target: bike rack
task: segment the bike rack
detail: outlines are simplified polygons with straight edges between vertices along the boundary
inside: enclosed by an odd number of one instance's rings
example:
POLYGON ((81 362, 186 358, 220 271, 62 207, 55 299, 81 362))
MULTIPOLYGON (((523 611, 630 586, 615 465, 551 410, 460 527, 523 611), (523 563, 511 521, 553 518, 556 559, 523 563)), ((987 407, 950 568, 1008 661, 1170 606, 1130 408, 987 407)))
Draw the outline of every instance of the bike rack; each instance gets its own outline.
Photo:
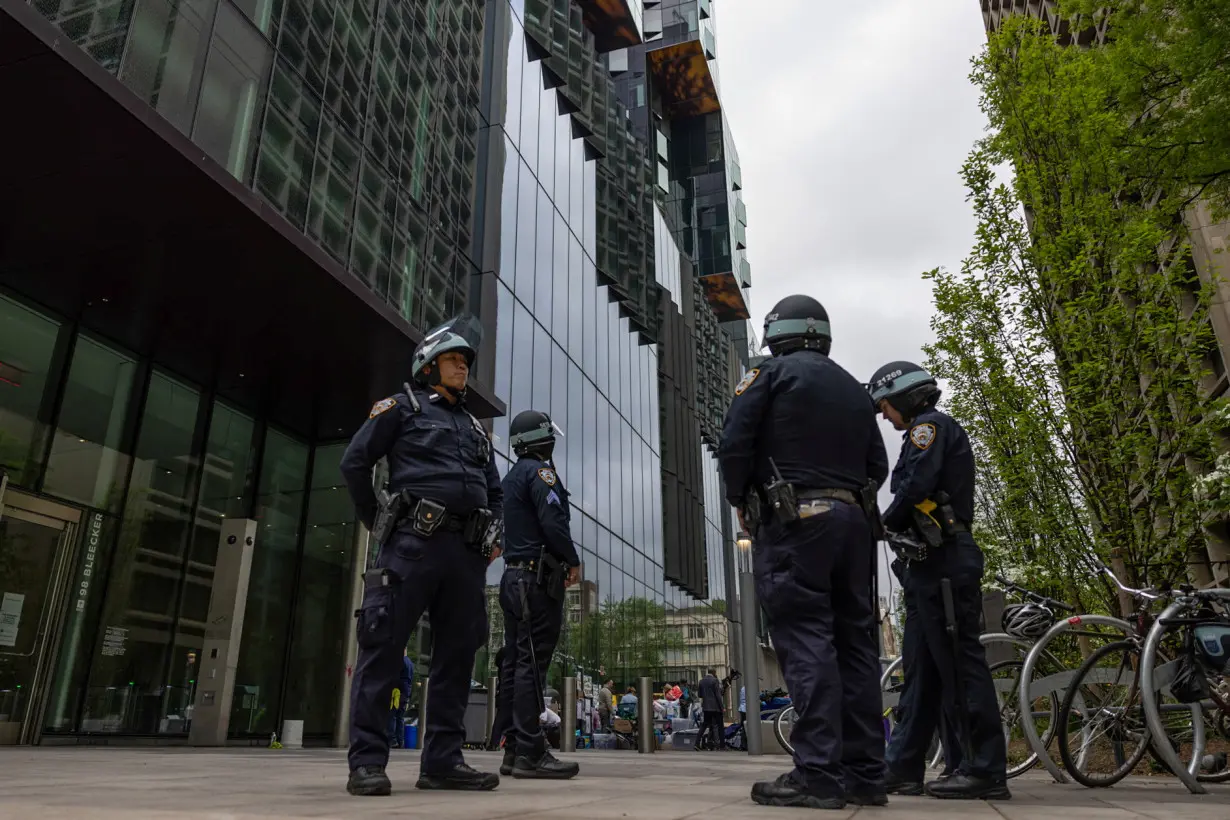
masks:
MULTIPOLYGON (((1170 744, 1155 697, 1142 697, 1142 703, 1147 725, 1153 738, 1163 740, 1152 745, 1156 753, 1192 794, 1207 794, 1206 790, 1197 777, 1207 742, 1202 709, 1199 703, 1191 705, 1193 717, 1193 752, 1191 762, 1185 766, 1170 744)), ((1171 662, 1155 669, 1152 662, 1157 655, 1161 640, 1167 628, 1163 621, 1173 618, 1190 607, 1182 601, 1175 601, 1167 606, 1152 625, 1141 652, 1140 681, 1142 692, 1155 692, 1169 684, 1173 677, 1178 661, 1171 662)), ((1230 590, 1209 590, 1219 598, 1230 600, 1230 590)))
MULTIPOLYGON (((1028 688, 1026 682, 1031 680, 1033 672, 1046 647, 1055 637, 1076 627, 1091 625, 1113 627, 1130 637, 1134 632, 1133 627, 1124 620, 1110 616, 1089 614, 1072 616, 1054 624, 1043 637, 1038 640, 1027 653, 1021 672, 1021 681, 1019 691, 1019 708, 1022 716, 1031 715, 1033 698, 1043 695, 1057 696, 1061 700, 1077 670, 1065 670, 1035 681, 1028 688)), ((1028 744, 1056 783, 1065 784, 1070 781, 1061 766, 1055 763, 1037 732, 1034 721, 1022 719, 1022 730, 1028 744)), ((1066 717, 1061 715, 1060 720, 1066 717)))

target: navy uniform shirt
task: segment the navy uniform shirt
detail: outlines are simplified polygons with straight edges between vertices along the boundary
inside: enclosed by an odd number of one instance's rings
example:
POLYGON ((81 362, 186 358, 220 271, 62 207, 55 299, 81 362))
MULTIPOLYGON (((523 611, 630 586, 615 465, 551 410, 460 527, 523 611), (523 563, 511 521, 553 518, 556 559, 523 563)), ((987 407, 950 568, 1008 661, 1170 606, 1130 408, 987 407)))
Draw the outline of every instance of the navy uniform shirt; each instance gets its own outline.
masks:
POLYGON ((503 480, 503 491, 506 502, 504 508, 503 553, 506 561, 537 561, 542 545, 554 557, 570 567, 579 565, 580 561, 571 537, 568 494, 552 464, 525 455, 519 459, 503 480))
POLYGON ((362 522, 370 529, 379 505, 373 488, 372 469, 381 457, 388 457, 389 490, 393 495, 404 490, 416 498, 425 498, 443 504, 449 513, 465 515, 479 508, 488 508, 497 516, 502 514, 503 492, 486 433, 460 402, 454 406, 434 390, 414 389, 421 409, 416 413, 404 392, 376 403, 367 420, 354 435, 342 458, 341 471, 362 522))
POLYGON ((774 475, 768 460, 772 457, 785 481, 794 485, 796 490, 843 489, 857 493, 871 480, 879 487, 888 476, 888 461, 875 410, 865 386, 828 357, 817 351, 805 350, 769 359, 744 375, 727 414, 718 457, 729 503, 740 505, 752 484, 762 488, 774 475))
POLYGON ((940 491, 946 492, 957 518, 967 526, 972 522, 974 510, 975 462, 968 436, 958 422, 933 407, 919 414, 903 437, 903 446, 892 476, 890 487, 895 497, 884 514, 885 527, 896 532, 908 530, 913 522, 911 509, 917 504, 934 497, 940 491))

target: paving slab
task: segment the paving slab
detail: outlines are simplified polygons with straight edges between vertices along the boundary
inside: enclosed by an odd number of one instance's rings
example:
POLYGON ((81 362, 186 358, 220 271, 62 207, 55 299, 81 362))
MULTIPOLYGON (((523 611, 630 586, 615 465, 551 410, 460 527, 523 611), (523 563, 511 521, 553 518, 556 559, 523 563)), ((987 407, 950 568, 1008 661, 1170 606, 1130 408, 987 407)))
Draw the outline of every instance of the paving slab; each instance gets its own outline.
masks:
MULTIPOLYGON (((0 820, 269 820, 273 818, 429 818, 443 820, 520 820, 524 818, 707 820, 796 817, 801 811, 755 806, 748 795, 752 782, 781 774, 787 761, 780 757, 753 758, 735 753, 666 752, 643 756, 633 752, 585 751, 574 754, 583 771, 574 781, 537 783, 504 778, 498 790, 488 793, 426 793, 412 788, 418 772, 418 752, 394 751, 389 770, 396 791, 388 798, 352 798, 343 791, 348 770, 343 750, 192 749, 173 747, 81 747, 0 748, 0 820)), ((1075 785, 1055 785, 1043 774, 1031 773, 1012 781, 1013 800, 993 803, 894 797, 884 808, 853 807, 820 815, 826 818, 953 820, 1230 820, 1230 786, 1212 786, 1208 795, 1192 796, 1173 778, 1132 778, 1111 789, 1088 790, 1075 785)), ((499 764, 499 754, 470 752, 466 760, 480 769, 494 770, 499 764)))

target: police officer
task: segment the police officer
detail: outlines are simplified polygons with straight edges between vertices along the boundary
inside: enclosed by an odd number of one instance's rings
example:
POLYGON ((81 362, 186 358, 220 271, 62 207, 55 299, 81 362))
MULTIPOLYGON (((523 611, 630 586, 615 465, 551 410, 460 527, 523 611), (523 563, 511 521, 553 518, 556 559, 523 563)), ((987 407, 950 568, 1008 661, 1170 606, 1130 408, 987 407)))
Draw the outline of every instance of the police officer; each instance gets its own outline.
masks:
POLYGON ((901 700, 903 720, 894 731, 887 752, 887 789, 898 794, 922 794, 927 750, 941 717, 934 704, 943 703, 946 770, 952 774, 927 784, 924 791, 938 798, 1008 799, 1005 743, 996 695, 979 636, 983 556, 968 529, 974 514, 975 464, 968 436, 955 420, 935 408, 941 393, 933 376, 914 363, 899 361, 885 365, 874 374, 869 385, 872 398, 885 419, 904 434, 902 449, 890 482, 895 497, 883 516, 886 528, 894 532, 912 531, 918 543, 932 545, 911 556, 902 572, 906 610, 904 646, 905 685, 901 700), (947 632, 942 587, 945 577, 951 584, 958 650, 954 659, 953 640, 947 632))
POLYGON ((884 805, 884 743, 879 692, 879 665, 871 594, 874 552, 866 493, 872 495, 888 475, 887 457, 873 408, 862 385, 829 357, 831 338, 827 313, 817 300, 799 294, 780 301, 765 319, 764 339, 774 356, 746 374, 737 387, 726 420, 718 456, 728 500, 739 509, 741 522, 755 536, 754 569, 758 596, 768 616, 770 633, 799 719, 791 735, 795 768, 773 782, 756 783, 751 798, 759 804, 839 809, 847 803, 884 805))
POLYGON ((392 786, 385 772, 389 749, 384 729, 389 691, 396 685, 404 646, 424 611, 429 613, 433 638, 424 742, 418 789, 491 790, 499 784, 499 776, 471 769, 463 760, 464 721, 475 653, 487 638, 485 578, 487 564, 495 555, 503 495, 486 432, 465 408, 467 378, 476 356, 478 329, 472 320, 455 320, 429 333, 413 354, 412 383, 403 392, 377 402, 343 455, 341 470, 360 517, 381 546, 374 568, 365 573, 365 590, 358 616, 359 652, 352 683, 348 792, 357 795, 389 795, 392 786), (382 458, 387 458, 390 495, 382 505, 373 489, 372 468, 382 458))
MULTIPOLYGON (((509 426, 510 443, 518 460, 503 479, 505 572, 499 589, 505 627, 505 644, 497 715, 511 715, 501 772, 517 778, 568 779, 578 774, 579 765, 559 761, 550 753, 539 721, 545 707, 543 691, 545 676, 562 629, 564 590, 578 581, 580 561, 571 537, 568 495, 551 460, 559 428, 542 412, 530 410, 519 413, 509 426)), ((497 726, 509 722, 497 716, 497 726)))

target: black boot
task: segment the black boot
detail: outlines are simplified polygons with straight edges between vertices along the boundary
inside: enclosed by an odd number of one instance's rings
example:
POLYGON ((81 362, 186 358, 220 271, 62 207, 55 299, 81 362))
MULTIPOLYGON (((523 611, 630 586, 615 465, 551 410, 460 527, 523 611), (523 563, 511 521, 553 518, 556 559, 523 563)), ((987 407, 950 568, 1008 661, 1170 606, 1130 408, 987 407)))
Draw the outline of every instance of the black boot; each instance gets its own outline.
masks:
POLYGON ((579 765, 574 762, 564 762, 557 759, 548 751, 544 751, 540 758, 532 759, 526 755, 517 755, 512 772, 512 776, 517 779, 542 779, 563 780, 573 778, 579 771, 579 765))
POLYGON ((506 746, 501 764, 499 768, 499 774, 503 776, 512 776, 513 770, 516 758, 516 752, 514 747, 506 746))
POLYGON ((495 789, 499 784, 499 776, 495 774, 480 772, 463 763, 450 770, 436 773, 422 772, 416 784, 416 788, 423 790, 442 790, 487 791, 495 789))
POLYGON ((939 799, 961 799, 1008 800, 1012 798, 1006 783, 958 772, 946 779, 932 781, 926 785, 926 794, 939 799))
POLYGON ((846 799, 847 803, 859 806, 883 806, 888 805, 889 801, 885 786, 861 785, 847 788, 846 799))
POLYGON ((920 796, 924 794, 924 786, 921 780, 913 780, 899 775, 889 770, 886 775, 885 788, 886 793, 904 796, 920 796))
POLYGON ((781 776, 774 781, 764 781, 754 784, 751 794, 753 802, 762 805, 838 810, 845 808, 846 802, 845 797, 816 795, 805 791, 805 787, 795 779, 794 773, 790 772, 781 776))
POLYGON ((357 796, 387 796, 391 794, 391 783, 385 772, 385 766, 360 766, 354 769, 350 773, 347 785, 347 790, 349 794, 357 796))

